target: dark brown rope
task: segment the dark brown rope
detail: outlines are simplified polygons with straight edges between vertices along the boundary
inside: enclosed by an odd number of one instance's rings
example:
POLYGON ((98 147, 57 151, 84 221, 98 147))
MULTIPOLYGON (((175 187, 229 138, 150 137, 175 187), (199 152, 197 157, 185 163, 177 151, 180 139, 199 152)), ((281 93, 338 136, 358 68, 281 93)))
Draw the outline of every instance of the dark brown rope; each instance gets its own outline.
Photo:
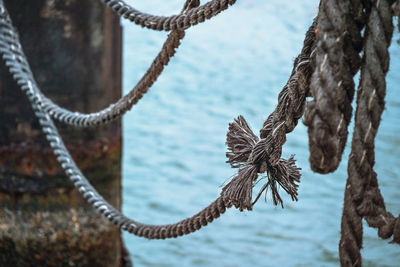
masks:
POLYGON ((316 172, 323 173, 333 172, 339 165, 347 139, 348 129, 352 114, 351 104, 354 94, 354 83, 353 78, 360 66, 360 58, 359 54, 362 48, 362 40, 360 31, 364 27, 362 11, 363 7, 360 0, 345 1, 339 0, 321 0, 319 10, 317 25, 318 34, 316 48, 313 58, 315 68, 311 80, 310 89, 313 100, 307 103, 304 122, 308 127, 310 158, 311 169, 316 172))
POLYGON ((266 154, 271 165, 275 165, 279 162, 282 152, 282 147, 286 140, 286 134, 294 130, 294 129, 304 112, 305 99, 309 92, 310 79, 313 69, 310 60, 310 56, 315 46, 315 38, 316 22, 317 18, 315 18, 313 24, 307 31, 302 50, 298 57, 295 60, 291 75, 288 81, 278 96, 278 103, 275 109, 264 122, 263 127, 260 131, 260 136, 263 142, 261 145, 263 146, 266 154))
POLYGON ((161 225, 135 224, 135 226, 128 226, 125 230, 138 236, 144 237, 150 239, 159 239, 174 238, 194 232, 211 222, 225 212, 227 208, 231 207, 231 204, 219 197, 212 203, 204 209, 198 213, 191 217, 183 220, 179 222, 172 224, 165 225, 161 225))
POLYGON ((272 193, 273 201, 276 206, 279 202, 283 207, 281 198, 279 195, 277 186, 279 185, 291 196, 292 200, 297 200, 297 190, 300 179, 300 169, 296 167, 294 159, 292 155, 288 160, 281 158, 282 147, 286 140, 286 134, 292 131, 297 124, 298 120, 303 114, 305 98, 308 92, 308 86, 311 73, 310 56, 315 40, 315 19, 313 24, 307 31, 302 50, 299 56, 295 59, 293 69, 290 78, 279 94, 277 107, 268 117, 260 131, 261 140, 254 134, 243 117, 239 116, 234 122, 229 125, 229 130, 227 136, 227 147, 228 145, 227 161, 234 168, 239 168, 238 174, 223 189, 221 195, 225 200, 229 200, 233 205, 241 210, 246 209, 251 210, 253 205, 258 199, 262 192, 270 188, 272 193), (268 181, 262 188, 254 202, 252 202, 252 189, 258 177, 258 173, 267 173, 268 181))
POLYGON ((352 142, 352 147, 348 165, 348 179, 346 185, 342 221, 341 238, 339 246, 339 253, 342 266, 361 266, 362 262, 360 251, 362 244, 362 218, 366 219, 367 223, 372 227, 378 228, 378 235, 382 238, 394 237, 393 242, 400 243, 400 219, 395 217, 390 213, 386 211, 385 204, 378 185, 377 176, 373 169, 375 161, 374 146, 374 140, 380 123, 382 111, 384 110, 384 100, 386 92, 386 83, 385 79, 389 66, 389 57, 388 48, 390 44, 393 30, 391 2, 383 0, 378 1, 371 1, 367 7, 370 11, 366 27, 364 41, 364 51, 360 82, 357 95, 357 106, 355 118, 355 124, 352 142))

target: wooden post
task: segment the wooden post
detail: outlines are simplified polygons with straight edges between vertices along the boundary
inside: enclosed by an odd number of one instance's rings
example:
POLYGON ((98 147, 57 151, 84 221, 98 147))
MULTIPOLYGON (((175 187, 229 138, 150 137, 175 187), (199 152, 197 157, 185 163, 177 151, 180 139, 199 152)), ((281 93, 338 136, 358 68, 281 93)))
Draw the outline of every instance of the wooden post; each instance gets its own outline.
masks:
MULTIPOLYGON (((105 220, 88 205, 66 177, 58 165, 33 113, 27 98, 20 90, 1 60, 0 65, 0 266, 121 266, 122 241, 119 229, 105 220)), ((22 44, 37 82, 46 95, 60 105, 69 109, 84 112, 98 111, 118 99, 121 94, 121 30, 119 18, 98 1, 88 0, 4 0, 5 4, 19 33, 22 44)), ((83 172, 102 195, 118 209, 121 205, 121 122, 117 121, 108 126, 85 129, 78 129, 57 124, 68 148, 83 172)))

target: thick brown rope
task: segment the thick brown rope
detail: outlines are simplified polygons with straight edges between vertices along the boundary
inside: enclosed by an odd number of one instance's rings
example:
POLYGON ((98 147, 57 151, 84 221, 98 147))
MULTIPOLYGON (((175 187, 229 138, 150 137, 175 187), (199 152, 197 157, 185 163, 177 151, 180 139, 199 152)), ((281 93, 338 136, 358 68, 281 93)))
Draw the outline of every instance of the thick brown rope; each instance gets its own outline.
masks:
POLYGON ((130 225, 125 228, 124 229, 138 236, 141 236, 150 239, 159 239, 174 238, 194 232, 211 222, 225 212, 227 208, 231 207, 232 205, 220 197, 204 209, 198 213, 191 217, 183 220, 179 222, 173 224, 163 225, 156 225, 140 224, 130 225))
POLYGON ((361 77, 357 95, 357 106, 351 152, 348 165, 348 179, 346 185, 342 221, 341 238, 339 246, 339 253, 342 266, 361 266, 362 261, 360 251, 362 244, 362 218, 364 217, 370 226, 378 228, 378 235, 382 238, 388 238, 394 236, 393 242, 400 243, 400 219, 395 217, 390 213, 386 211, 384 201, 379 189, 376 174, 373 169, 375 161, 374 146, 374 140, 380 123, 382 111, 384 110, 384 100, 386 92, 386 83, 385 79, 389 64, 389 57, 388 48, 390 44, 393 30, 391 2, 383 0, 370 2, 370 13, 365 30, 363 63, 361 69, 361 77))
POLYGON ((254 134, 243 117, 239 116, 234 122, 229 125, 229 130, 227 136, 227 144, 229 150, 227 154, 228 162, 234 168, 239 168, 238 174, 223 189, 221 195, 225 200, 230 200, 234 206, 241 210, 246 209, 251 210, 253 205, 258 199, 262 192, 270 188, 272 192, 273 201, 276 206, 279 202, 283 207, 281 197, 279 196, 277 186, 279 185, 291 196, 292 200, 297 200, 297 184, 300 180, 300 169, 296 167, 293 156, 287 160, 281 158, 282 147, 286 140, 286 134, 292 131, 297 124, 298 120, 303 114, 305 99, 308 92, 308 86, 310 77, 312 72, 310 62, 310 55, 314 45, 315 37, 315 20, 307 32, 302 50, 299 56, 295 59, 293 69, 290 78, 279 94, 277 108, 271 113, 260 131, 261 140, 254 134), (267 184, 260 191, 254 202, 252 202, 252 189, 259 173, 263 173, 266 172, 268 179, 267 184))
POLYGON ((360 58, 359 54, 362 48, 362 40, 360 32, 364 25, 362 21, 363 17, 362 5, 360 0, 345 1, 339 0, 321 0, 318 17, 317 26, 318 31, 316 48, 313 58, 315 68, 311 79, 310 90, 314 99, 307 103, 304 122, 308 127, 310 158, 311 169, 316 172, 323 173, 333 172, 339 165, 347 139, 349 125, 352 113, 351 103, 354 95, 354 83, 353 78, 360 66, 360 58))

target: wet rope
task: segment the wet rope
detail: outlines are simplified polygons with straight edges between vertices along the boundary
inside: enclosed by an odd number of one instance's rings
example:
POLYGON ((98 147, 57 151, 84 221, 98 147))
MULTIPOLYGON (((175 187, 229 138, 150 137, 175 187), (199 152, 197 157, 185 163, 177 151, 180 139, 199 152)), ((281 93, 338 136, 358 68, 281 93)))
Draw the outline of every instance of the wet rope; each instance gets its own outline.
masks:
MULTIPOLYGON (((233 205, 240 207, 237 202, 236 198, 232 197, 224 190, 218 198, 203 210, 191 217, 174 224, 158 225, 152 225, 140 223, 125 216, 106 201, 96 190, 78 168, 65 146, 50 116, 46 111, 42 96, 33 77, 26 72, 19 64, 15 64, 9 59, 22 56, 15 55, 14 50, 20 49, 24 58, 22 48, 18 42, 14 47, 6 41, 10 38, 10 34, 14 32, 10 18, 2 0, 0 0, 0 51, 3 55, 6 65, 23 92, 27 95, 35 114, 58 161, 66 174, 86 200, 101 214, 110 221, 120 227, 120 229, 127 231, 136 235, 151 239, 159 239, 172 238, 191 233, 197 230, 211 222, 225 212, 225 210, 233 205)), ((275 168, 267 169, 269 179, 268 184, 277 192, 277 183, 282 185, 289 194, 297 196, 297 187, 294 183, 299 181, 300 175, 299 170, 294 164, 293 157, 288 160, 281 159, 275 168), (291 187, 289 191, 284 187, 289 179, 291 187)), ((305 63, 296 59, 291 79, 295 83, 301 78, 300 71, 305 63), (293 76, 300 78, 293 80, 293 76)), ((314 32, 312 28, 307 33, 305 45, 309 44, 311 35, 309 34, 314 32)), ((232 147, 233 149, 228 153, 236 153, 236 147, 232 147)), ((303 48, 302 53, 309 50, 303 48)), ((288 90, 286 85, 283 91, 288 90)), ((252 150, 250 155, 255 154, 252 150)), ((261 143, 254 140, 256 144, 261 143)), ((228 141, 230 134, 228 131, 228 141)), ((299 56, 300 59, 305 56, 299 56)), ((253 150, 258 146, 256 145, 253 150)))
POLYGON ((144 13, 137 10, 126 3, 122 0, 99 0, 108 6, 120 16, 131 21, 140 26, 151 29, 160 31, 183 30, 213 17, 234 4, 237 0, 212 0, 201 6, 194 8, 183 14, 168 16, 157 16, 144 13))
MULTIPOLYGON (((43 100, 43 108, 57 121, 77 127, 85 127, 103 125, 109 123, 125 114, 129 110, 144 96, 157 79, 162 72, 164 68, 169 62, 170 58, 173 57, 185 34, 184 30, 175 30, 170 33, 161 50, 149 68, 134 88, 130 92, 115 103, 104 109, 97 112, 86 114, 71 111, 61 107, 48 98, 40 91, 41 96, 43 100)), ((10 28, 3 39, 0 45, 7 47, 8 46, 12 48, 14 55, 6 59, 8 63, 14 66, 18 66, 29 76, 33 79, 33 75, 20 43, 18 35, 14 28, 10 28)), ((189 9, 194 8, 200 4, 198 0, 187 0, 181 13, 187 12, 189 9)))
POLYGON ((360 58, 359 54, 362 48, 361 30, 364 26, 363 19, 363 7, 360 0, 345 1, 339 0, 321 0, 317 25, 318 32, 316 49, 313 58, 315 69, 311 81, 310 88, 313 100, 307 103, 304 120, 304 124, 308 127, 310 159, 311 169, 316 172, 323 173, 333 172, 339 165, 347 139, 348 129, 352 114, 352 102, 354 94, 354 83, 353 78, 360 66, 360 58))
POLYGON ((341 238, 339 246, 339 253, 342 266, 361 266, 362 262, 360 251, 362 244, 362 218, 365 218, 369 226, 378 228, 378 235, 385 239, 393 236, 393 242, 400 243, 400 217, 395 218, 391 213, 386 211, 384 200, 380 192, 376 174, 373 168, 375 162, 374 145, 374 140, 379 127, 382 112, 385 104, 386 84, 385 78, 389 67, 389 57, 388 48, 390 44, 393 30, 391 3, 385 0, 371 1, 370 12, 365 30, 363 63, 361 69, 361 77, 357 95, 357 106, 351 152, 348 165, 348 177, 346 185, 341 228, 341 238))

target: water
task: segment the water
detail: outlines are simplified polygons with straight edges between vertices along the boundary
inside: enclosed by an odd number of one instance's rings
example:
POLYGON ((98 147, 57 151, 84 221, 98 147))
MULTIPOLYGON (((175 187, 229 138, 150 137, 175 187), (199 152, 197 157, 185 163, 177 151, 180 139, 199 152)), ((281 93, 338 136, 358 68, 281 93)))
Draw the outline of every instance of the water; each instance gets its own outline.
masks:
MULTIPOLYGON (((236 5, 209 21, 189 29, 177 54, 148 94, 126 115, 123 122, 124 140, 123 169, 123 210, 125 214, 145 223, 162 224, 175 222, 192 215, 207 205, 219 195, 222 186, 235 172, 225 162, 225 139, 228 123, 241 113, 257 133, 263 121, 276 105, 278 93, 290 74, 293 60, 300 50, 305 33, 317 11, 318 1, 240 0, 236 5)), ((337 266, 340 226, 349 144, 339 168, 335 173, 323 176, 311 172, 308 162, 308 138, 305 126, 301 122, 289 136, 284 148, 284 157, 294 153, 303 173, 299 191, 299 202, 293 202, 285 196, 285 209, 273 207, 271 199, 257 202, 253 212, 240 212, 232 208, 222 217, 200 231, 190 235, 170 240, 148 240, 124 233, 124 238, 136 266, 337 266)), ((396 93, 400 79, 400 46, 394 43, 391 47, 392 62, 388 80, 387 106, 376 142, 376 169, 388 210, 397 215, 400 211, 400 180, 397 176, 400 171, 400 152, 397 148, 400 144, 400 94, 396 93)), ((146 30, 124 21, 123 80, 125 94, 133 87, 146 70, 168 34, 146 30)), ((400 263, 400 247, 379 239, 375 230, 365 226, 363 257, 365 266, 393 266, 400 263)), ((173 14, 179 11, 184 1, 150 0, 131 3, 143 11, 159 14, 173 14)), ((393 39, 400 39, 397 32, 393 39)))

